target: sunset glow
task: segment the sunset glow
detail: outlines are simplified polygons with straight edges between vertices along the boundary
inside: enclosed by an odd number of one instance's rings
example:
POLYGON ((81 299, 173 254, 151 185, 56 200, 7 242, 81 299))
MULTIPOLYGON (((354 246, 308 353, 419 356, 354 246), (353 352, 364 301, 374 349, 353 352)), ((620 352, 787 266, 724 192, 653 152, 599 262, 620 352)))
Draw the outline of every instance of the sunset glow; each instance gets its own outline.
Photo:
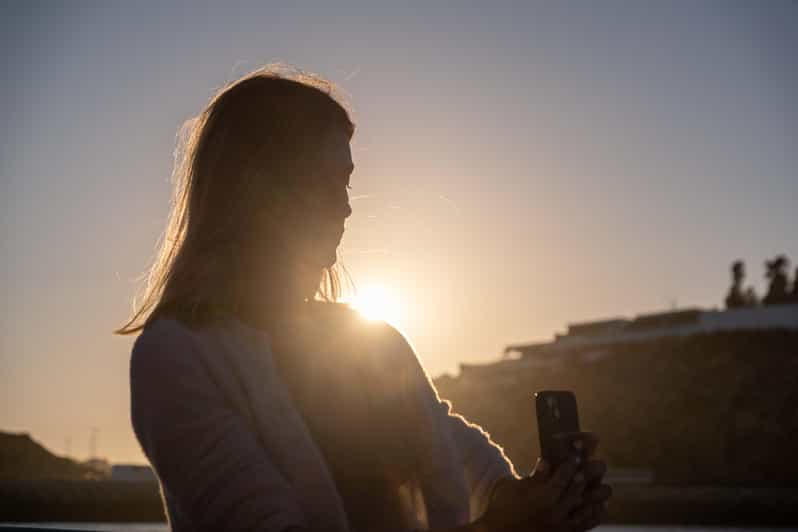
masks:
MULTIPOLYGON (((798 110, 798 1, 768 2, 500 2, 488 9, 481 3, 405 2, 252 2, 234 9, 220 1, 192 10, 178 2, 3 2, 0 17, 5 53, 0 107, 8 126, 0 154, 4 271, 0 284, 4 306, 0 323, 0 432, 26 433, 56 454, 84 461, 95 455, 123 465, 149 463, 131 427, 130 358, 137 335, 113 335, 141 305, 159 248, 174 237, 167 228, 189 141, 213 94, 254 70, 276 61, 330 81, 329 92, 352 112, 351 173, 317 166, 318 142, 327 138, 322 115, 279 164, 297 163, 304 177, 272 174, 265 150, 258 191, 233 172, 236 150, 220 150, 219 193, 219 224, 246 218, 240 237, 207 235, 224 252, 184 266, 190 278, 251 262, 251 271, 225 271, 218 293, 302 260, 336 262, 337 288, 326 284, 318 295, 352 307, 334 308, 371 339, 397 338, 384 322, 401 331, 431 378, 459 375, 462 366, 503 363, 507 346, 550 343, 576 324, 648 314, 687 309, 721 309, 733 283, 732 260, 746 262, 740 291, 764 299, 772 282, 764 263, 780 253, 790 258, 788 288, 797 277, 798 110), (308 236, 317 223, 330 223, 315 241, 280 243, 273 220, 290 235, 308 236), (312 182, 322 195, 283 185, 312 182), (345 193, 352 211, 343 223, 345 193), (313 247, 313 256, 288 255, 313 247)), ((244 106, 247 145, 269 146, 252 111, 244 106)), ((746 447, 728 468, 748 471, 738 459, 760 460, 746 447)), ((611 364, 603 358, 585 366, 585 372, 611 364)), ((621 443, 620 434, 602 434, 602 438, 621 443)))
POLYGON ((382 320, 396 326, 399 322, 401 311, 401 306, 398 297, 390 290, 384 286, 380 285, 372 285, 361 288, 348 304, 367 319, 372 320, 382 320))

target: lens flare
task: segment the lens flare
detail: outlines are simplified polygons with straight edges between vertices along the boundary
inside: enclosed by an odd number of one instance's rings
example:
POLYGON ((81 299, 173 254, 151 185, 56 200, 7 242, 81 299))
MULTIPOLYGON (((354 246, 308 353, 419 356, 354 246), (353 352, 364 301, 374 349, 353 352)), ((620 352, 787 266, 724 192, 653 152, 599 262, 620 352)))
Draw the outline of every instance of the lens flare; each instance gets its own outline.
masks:
POLYGON ((395 326, 399 324, 401 310, 401 306, 398 297, 390 290, 384 286, 378 285, 367 286, 360 290, 348 303, 351 307, 355 309, 365 318, 371 320, 383 320, 395 326))

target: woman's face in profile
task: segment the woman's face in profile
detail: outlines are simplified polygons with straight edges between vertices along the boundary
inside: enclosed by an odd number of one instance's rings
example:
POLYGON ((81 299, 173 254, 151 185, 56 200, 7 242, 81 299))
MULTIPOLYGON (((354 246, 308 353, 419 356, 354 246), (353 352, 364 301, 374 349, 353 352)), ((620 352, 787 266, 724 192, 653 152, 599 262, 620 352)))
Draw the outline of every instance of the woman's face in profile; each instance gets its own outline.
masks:
POLYGON ((302 254, 309 261, 311 266, 319 268, 329 267, 336 262, 336 251, 344 232, 345 220, 352 212, 349 202, 348 191, 350 175, 354 167, 351 155, 348 135, 344 131, 335 129, 327 133, 320 144, 309 175, 301 178, 299 194, 301 201, 299 228, 303 249, 302 254))

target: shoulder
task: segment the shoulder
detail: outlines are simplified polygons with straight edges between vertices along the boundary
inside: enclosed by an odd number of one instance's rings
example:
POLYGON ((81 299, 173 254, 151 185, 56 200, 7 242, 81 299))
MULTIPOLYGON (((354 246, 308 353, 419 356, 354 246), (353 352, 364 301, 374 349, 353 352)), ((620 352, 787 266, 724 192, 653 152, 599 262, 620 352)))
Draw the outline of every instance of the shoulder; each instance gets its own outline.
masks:
POLYGON ((351 335, 355 339, 367 342, 371 347, 386 347, 412 349, 405 335, 394 326, 382 320, 374 320, 365 318, 361 313, 344 303, 313 301, 313 310, 318 318, 330 330, 338 333, 351 335))
POLYGON ((139 380, 153 381, 180 370, 182 374, 187 374, 190 368, 200 366, 201 362, 199 357, 200 333, 183 322, 174 318, 160 317, 147 324, 141 333, 134 342, 131 352, 130 365, 131 377, 135 377, 139 380))
POLYGON ((404 334, 396 327, 382 320, 367 319, 346 304, 317 302, 317 311, 326 331, 325 336, 332 339, 333 343, 343 348, 342 356, 372 375, 382 375, 390 379, 397 379, 409 371, 415 371, 420 363, 415 350, 404 334))
POLYGON ((132 351, 134 356, 157 351, 172 353, 176 350, 180 351, 192 349, 195 341, 194 332, 190 327, 177 319, 161 317, 154 320, 146 325, 134 342, 132 351))

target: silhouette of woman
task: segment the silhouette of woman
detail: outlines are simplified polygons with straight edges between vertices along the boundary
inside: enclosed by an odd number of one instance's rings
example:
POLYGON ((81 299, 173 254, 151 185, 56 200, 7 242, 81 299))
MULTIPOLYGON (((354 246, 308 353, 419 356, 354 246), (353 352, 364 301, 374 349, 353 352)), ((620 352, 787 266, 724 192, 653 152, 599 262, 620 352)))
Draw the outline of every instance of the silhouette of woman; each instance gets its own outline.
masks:
POLYGON ((346 109, 335 99, 329 81, 274 64, 255 71, 219 90, 199 116, 184 126, 174 171, 175 189, 171 217, 142 300, 119 334, 141 332, 133 346, 130 363, 131 415, 134 432, 157 475, 169 525, 175 531, 370 531, 428 529, 457 531, 586 530, 601 522, 610 487, 600 483, 606 466, 600 460, 569 461, 554 470, 540 461, 532 476, 520 477, 499 446, 483 430, 450 411, 450 404, 441 400, 410 345, 397 330, 382 322, 367 322, 337 300, 341 292, 336 253, 350 209, 347 189, 353 165, 349 144, 354 128, 346 109))

